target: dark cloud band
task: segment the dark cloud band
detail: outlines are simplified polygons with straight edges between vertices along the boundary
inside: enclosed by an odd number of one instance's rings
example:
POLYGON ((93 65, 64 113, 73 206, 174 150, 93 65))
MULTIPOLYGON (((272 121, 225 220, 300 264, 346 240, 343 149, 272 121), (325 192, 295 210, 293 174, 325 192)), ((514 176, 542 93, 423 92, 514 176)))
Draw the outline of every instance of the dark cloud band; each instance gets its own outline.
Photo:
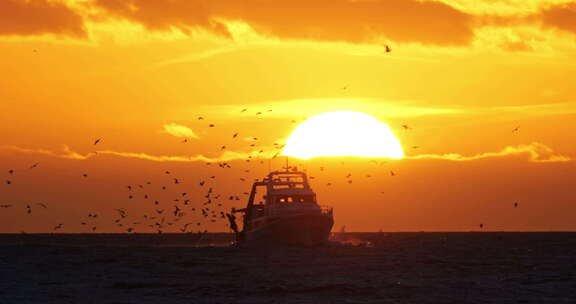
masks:
POLYGON ((28 35, 57 34, 76 37, 85 37, 84 25, 82 17, 64 4, 46 0, 33 0, 29 1, 15 0, 2 0, 0 3, 0 35, 18 35, 23 36, 28 35))

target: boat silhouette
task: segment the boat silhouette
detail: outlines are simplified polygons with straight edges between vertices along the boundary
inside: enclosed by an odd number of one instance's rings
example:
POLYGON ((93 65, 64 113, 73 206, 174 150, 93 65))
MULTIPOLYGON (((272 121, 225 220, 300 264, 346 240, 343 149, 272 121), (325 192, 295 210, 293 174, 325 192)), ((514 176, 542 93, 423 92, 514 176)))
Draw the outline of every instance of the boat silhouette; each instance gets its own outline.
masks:
POLYGON ((332 207, 322 206, 317 203, 316 193, 311 189, 306 173, 295 169, 291 171, 274 171, 261 181, 254 181, 246 208, 240 209, 233 209, 229 217, 231 228, 237 233, 237 240, 240 245, 253 243, 264 244, 280 244, 300 246, 318 246, 327 242, 334 222, 332 207), (243 213, 243 230, 239 232, 235 222, 235 213, 243 213), (258 192, 262 187, 265 192, 262 201, 255 203, 255 198, 258 192))

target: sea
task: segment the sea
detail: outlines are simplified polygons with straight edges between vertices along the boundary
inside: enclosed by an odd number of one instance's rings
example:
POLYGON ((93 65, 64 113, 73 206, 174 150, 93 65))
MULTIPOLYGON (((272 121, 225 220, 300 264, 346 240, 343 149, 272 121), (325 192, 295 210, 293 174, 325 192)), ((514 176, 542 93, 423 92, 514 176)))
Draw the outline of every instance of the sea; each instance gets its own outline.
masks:
POLYGON ((576 232, 397 232, 357 233, 334 233, 326 246, 309 248, 272 246, 254 247, 235 246, 233 235, 225 233, 182 234, 0 234, 0 304, 20 303, 108 303, 112 304, 179 303, 576 303, 576 232))

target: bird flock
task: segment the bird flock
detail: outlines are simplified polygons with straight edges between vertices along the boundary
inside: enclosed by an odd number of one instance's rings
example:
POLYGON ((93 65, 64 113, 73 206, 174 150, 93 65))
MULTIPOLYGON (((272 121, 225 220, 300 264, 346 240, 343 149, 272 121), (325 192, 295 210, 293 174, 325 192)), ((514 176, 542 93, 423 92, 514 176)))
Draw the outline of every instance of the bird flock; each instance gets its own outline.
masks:
MULTIPOLYGON (((225 211, 224 201, 241 204, 242 196, 248 196, 248 191, 238 194, 226 195, 217 191, 215 181, 218 175, 214 174, 195 182, 191 182, 169 170, 164 170, 162 182, 158 184, 149 180, 123 186, 125 190, 125 199, 129 201, 138 201, 150 208, 150 212, 140 215, 125 208, 116 208, 111 211, 113 224, 126 233, 133 233, 152 230, 160 234, 165 231, 187 233, 192 233, 196 230, 200 234, 208 231, 204 226, 208 223, 214 223, 221 221, 232 226, 229 220, 231 215, 225 211), (191 194, 201 194, 201 201, 191 194), (167 193, 173 197, 169 200, 165 199, 167 193)), ((99 213, 89 212, 84 217, 78 220, 79 224, 91 232, 96 232, 104 219, 99 213)), ((32 215, 37 208, 50 209, 46 203, 28 203, 24 205, 25 215, 32 215)), ((12 186, 18 175, 16 169, 7 169, 8 178, 4 181, 7 186, 12 186)), ((222 161, 216 163, 206 162, 205 165, 220 169, 227 170, 232 168, 231 163, 222 161)), ((276 151, 272 158, 276 158, 284 146, 274 142, 273 147, 276 151)), ((62 231, 66 224, 59 222, 53 225, 53 232, 62 231)), ((1 203, 0 209, 17 208, 18 204, 10 203, 1 203)), ((256 147, 259 138, 251 137, 244 138, 251 142, 250 147, 256 147)), ((39 161, 29 165, 28 170, 37 170, 41 167, 39 161)), ((352 173, 348 173, 344 178, 346 183, 353 184, 352 173)), ((94 146, 103 144, 103 138, 98 138, 91 143, 94 146)), ((414 130, 411 126, 404 124, 400 127, 406 131, 414 130)), ((240 132, 234 132, 231 136, 232 140, 238 139, 240 132)), ((397 176, 397 172, 389 169, 389 175, 393 177, 397 176)), ((81 179, 89 179, 90 175, 82 172, 81 179)), ((272 110, 258 111, 255 115, 272 112, 272 110)), ((244 160, 248 163, 255 159, 250 155, 244 160)), ((382 165, 386 161, 371 160, 377 164, 382 165)), ((248 177, 239 177, 239 181, 243 182, 247 181, 248 177)), ((215 123, 209 123, 207 128, 216 128, 215 123)), ((512 132, 516 133, 520 130, 518 125, 512 132)), ((228 147, 222 144, 219 150, 224 150, 228 147)), ((513 207, 518 209, 519 203, 514 202, 513 207)), ((204 120, 205 116, 198 116, 197 120, 204 120)), ((484 230, 484 223, 480 223, 479 228, 484 230)), ((322 166, 318 170, 322 172, 327 169, 322 166)), ((332 186, 333 182, 327 182, 325 186, 332 186)), ((252 171, 247 169, 242 172, 248 174, 252 171)), ((264 153, 264 149, 259 149, 258 154, 264 153)), ((244 113, 249 110, 245 108, 239 112, 244 113)), ((366 174, 364 178, 371 178, 371 174, 366 174)), ((265 162, 261 158, 260 165, 265 162)), ((287 170, 295 168, 287 166, 287 170)), ((186 138, 182 143, 188 143, 186 138)), ((316 179, 311 174, 310 179, 316 179)), ((411 146, 415 149, 420 146, 411 146)), ((234 230, 238 228, 228 227, 234 230)))
MULTIPOLYGON (((126 201, 138 201, 139 206, 148 206, 151 211, 143 215, 138 214, 142 209, 132 211, 127 208, 115 208, 110 212, 112 223, 124 232, 129 233, 152 230, 161 233, 165 231, 187 233, 191 233, 195 230, 200 233, 208 232, 205 227, 207 223, 215 223, 222 220, 227 220, 225 202, 238 203, 248 192, 238 194, 226 195, 222 193, 217 193, 216 184, 217 174, 213 174, 203 179, 191 182, 188 177, 179 176, 170 170, 164 170, 161 185, 148 180, 123 186, 126 201), (164 199, 171 195, 172 199, 164 199), (201 200, 197 199, 200 193, 201 200)), ((53 232, 61 231, 68 225, 78 224, 95 233, 108 217, 95 212, 89 212, 76 223, 67 223, 57 222, 52 227, 53 232)), ((28 203, 23 205, 25 215, 37 214, 36 208, 50 209, 47 203, 28 203)), ((8 169, 5 184, 11 187, 18 179, 17 169, 8 169)), ((205 166, 211 166, 219 170, 228 170, 234 167, 228 162, 223 161, 214 163, 206 162, 205 166)), ((0 209, 10 209, 17 208, 23 204, 1 203, 0 209)), ((253 148, 257 146, 259 139, 255 137, 249 137, 249 146, 253 148)), ((27 170, 41 170, 41 165, 38 161, 29 166, 27 170)), ((279 154, 284 145, 274 143, 272 149, 276 150, 275 157, 279 154)), ((102 145, 104 141, 102 137, 92 141, 92 146, 102 145)), ((91 175, 86 172, 80 173, 80 178, 90 180, 91 175)), ((249 154, 245 160, 248 164, 256 158, 249 154)), ((231 135, 232 140, 239 138, 240 132, 236 132, 231 135)), ((255 112, 255 115, 272 112, 272 110, 255 112)), ((248 177, 238 177, 241 182, 247 181, 248 177)), ((210 123, 207 128, 215 128, 216 124, 210 123)), ((251 169, 246 169, 242 172, 246 174, 251 173, 251 169)), ((264 149, 259 149, 258 154, 265 153, 264 149)), ((198 116, 198 120, 204 120, 205 116, 198 116)), ((226 145, 221 145, 220 150, 226 149, 226 145)), ((246 108, 241 110, 241 113, 248 112, 246 108)), ((264 164, 264 160, 260 160, 260 164, 264 164)), ((183 143, 189 142, 186 138, 183 143)))

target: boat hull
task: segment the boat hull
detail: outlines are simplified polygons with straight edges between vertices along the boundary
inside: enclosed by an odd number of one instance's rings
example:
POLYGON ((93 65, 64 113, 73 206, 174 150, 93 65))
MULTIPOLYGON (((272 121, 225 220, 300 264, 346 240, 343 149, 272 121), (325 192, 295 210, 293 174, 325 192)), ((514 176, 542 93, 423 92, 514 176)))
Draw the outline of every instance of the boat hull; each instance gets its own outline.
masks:
POLYGON ((317 215, 297 215, 286 217, 278 217, 269 219, 266 223, 256 229, 242 232, 240 238, 241 243, 275 244, 281 244, 295 246, 317 246, 325 244, 328 240, 332 228, 334 223, 332 215, 322 214, 317 215))

